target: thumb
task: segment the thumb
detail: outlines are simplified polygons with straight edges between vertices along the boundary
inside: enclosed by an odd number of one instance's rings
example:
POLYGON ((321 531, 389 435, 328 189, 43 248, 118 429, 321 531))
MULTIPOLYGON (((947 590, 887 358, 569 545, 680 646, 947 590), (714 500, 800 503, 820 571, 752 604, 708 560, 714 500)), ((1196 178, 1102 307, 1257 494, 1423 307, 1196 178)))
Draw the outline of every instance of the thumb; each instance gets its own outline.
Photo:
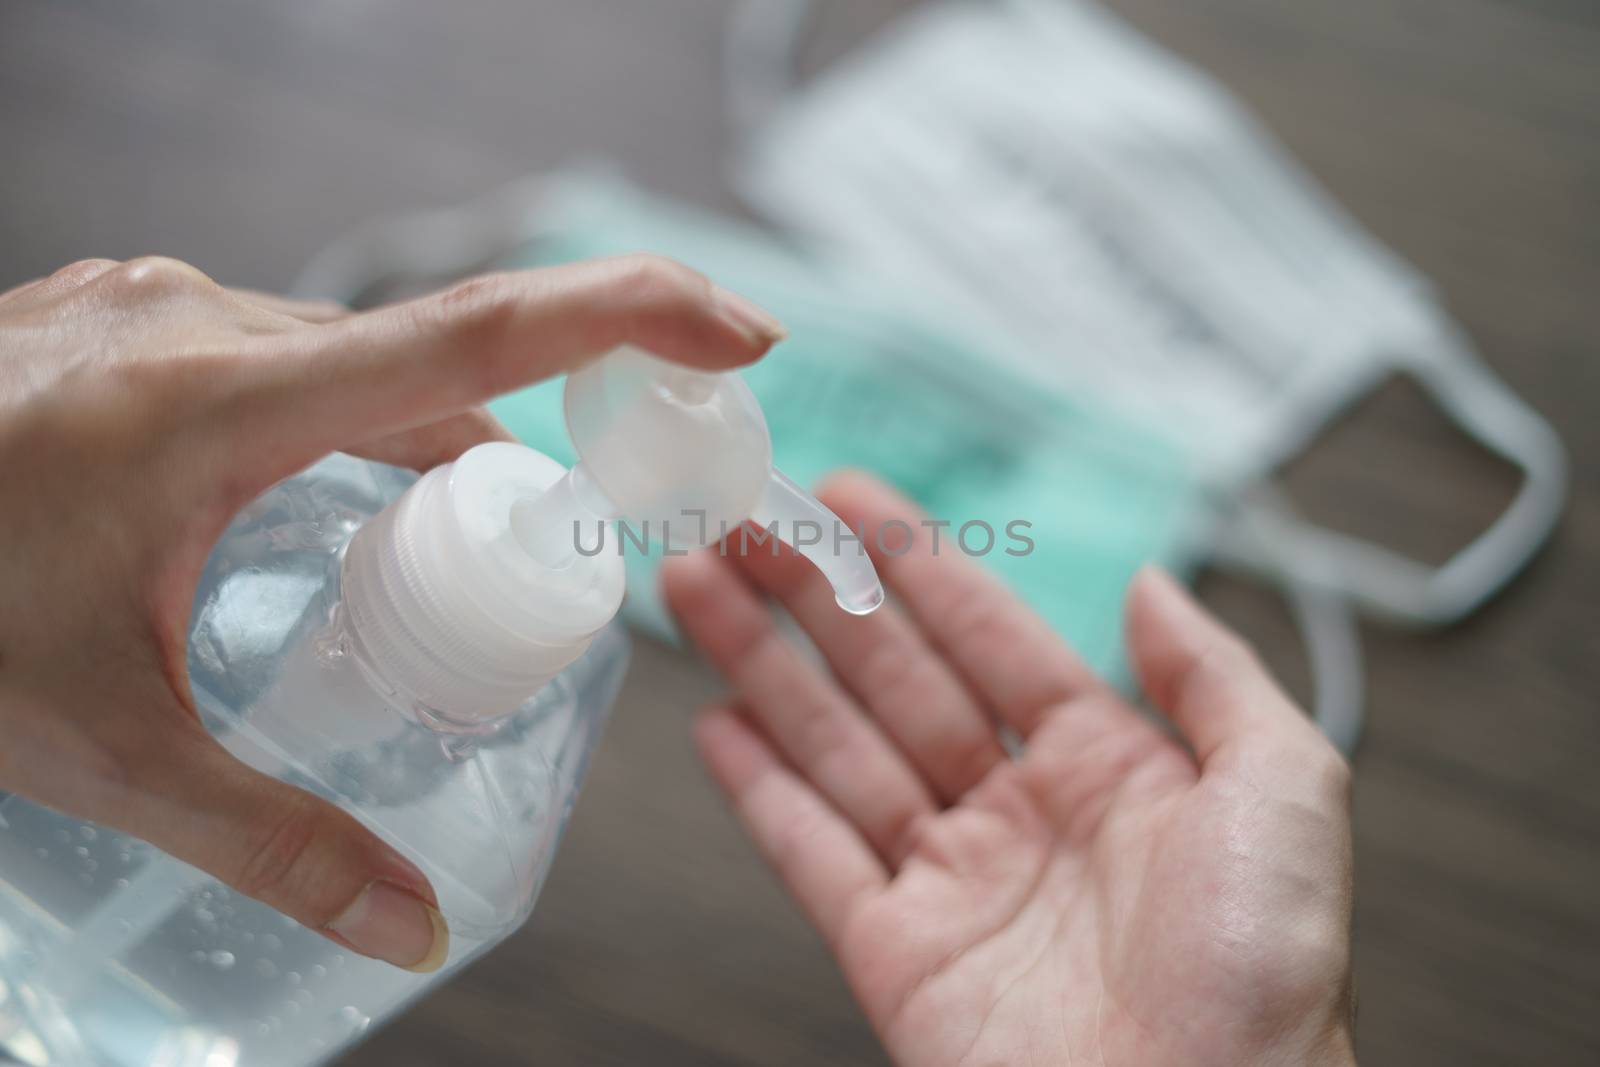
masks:
POLYGON ((115 822, 129 832, 354 951, 419 973, 437 970, 448 954, 449 933, 425 874, 339 807, 248 767, 197 727, 163 749, 167 754, 140 776, 153 788, 140 789, 115 822))
POLYGON ((1349 766, 1276 682, 1247 643, 1193 599, 1173 578, 1156 568, 1146 567, 1135 578, 1130 589, 1127 616, 1128 643, 1142 688, 1191 745, 1203 771, 1220 751, 1252 744, 1273 750, 1272 773, 1301 784, 1312 779, 1325 779, 1344 792, 1348 787, 1349 766))

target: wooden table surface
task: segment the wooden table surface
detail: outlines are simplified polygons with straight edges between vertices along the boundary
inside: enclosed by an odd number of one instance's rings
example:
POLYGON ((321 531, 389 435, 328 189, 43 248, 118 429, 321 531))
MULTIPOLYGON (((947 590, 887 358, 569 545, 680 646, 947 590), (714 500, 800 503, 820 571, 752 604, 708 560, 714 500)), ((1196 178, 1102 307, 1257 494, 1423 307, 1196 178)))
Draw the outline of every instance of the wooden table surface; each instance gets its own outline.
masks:
MULTIPOLYGON (((1600 1051, 1600 420, 1600 8, 1590 0, 1124 0, 1115 6, 1154 36, 1219 75, 1368 227, 1431 277, 1501 376, 1554 422, 1573 456, 1572 503, 1552 545, 1510 592, 1463 626, 1422 637, 1366 627, 1371 722, 1356 761, 1357 949, 1363 1061, 1410 1064, 1597 1064, 1600 1051)), ((0 6, 0 288, 79 258, 160 252, 189 259, 227 283, 277 287, 328 237, 374 214, 448 203, 579 157, 611 157, 648 186, 717 207, 732 204, 719 175, 727 142, 717 54, 726 1, 328 0, 5 0, 0 6)), ((348 1057, 350 1065, 883 1063, 824 952, 762 868, 695 765, 685 729, 692 706, 718 689, 701 666, 673 651, 644 645, 534 920, 505 946, 348 1057)), ((1514 485, 1508 471, 1466 445, 1415 392, 1394 385, 1363 406, 1289 472, 1295 495, 1313 515, 1438 560, 1492 516, 1514 485)), ((1201 589, 1304 692, 1297 640, 1273 596, 1210 577, 1201 589)), ((828 4, 813 58, 836 53, 904 5, 895 0, 828 4)))

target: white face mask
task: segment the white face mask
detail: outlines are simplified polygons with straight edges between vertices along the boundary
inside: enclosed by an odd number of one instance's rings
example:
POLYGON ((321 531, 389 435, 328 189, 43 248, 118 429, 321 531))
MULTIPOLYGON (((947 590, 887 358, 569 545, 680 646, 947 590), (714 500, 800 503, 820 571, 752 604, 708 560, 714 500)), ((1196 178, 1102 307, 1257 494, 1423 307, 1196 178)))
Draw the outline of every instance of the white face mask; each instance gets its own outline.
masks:
MULTIPOLYGON (((787 102, 786 53, 805 21, 808 0, 749 0, 734 9, 728 54, 734 116, 756 127, 739 175, 753 201, 847 264, 807 261, 817 276, 851 277, 852 299, 863 300, 873 277, 900 290, 877 294, 902 315, 911 300, 917 329, 1009 364, 1010 377, 1063 393, 1077 410, 1103 412, 1127 440, 1164 438, 1191 456, 1184 478, 1198 477, 1221 507, 1208 547, 1218 561, 1267 576, 1284 587, 1307 643, 1318 722, 1348 751, 1360 727, 1361 662, 1349 601, 1394 619, 1429 624, 1460 618, 1501 585, 1543 540, 1561 505, 1565 460, 1549 428, 1487 373, 1427 295, 1425 282, 1368 239, 1263 139, 1221 91, 1093 6, 1064 0, 934 5, 892 27, 888 38, 787 102), (1300 523, 1266 479, 1274 467, 1307 443, 1335 412, 1387 374, 1409 371, 1471 435, 1525 470, 1526 484, 1504 517, 1443 567, 1433 570, 1380 547, 1300 523)), ((664 205, 634 218, 592 178, 524 181, 473 204, 375 224, 331 245, 306 269, 296 291, 348 299, 380 280, 429 286, 495 262, 527 260, 519 248, 563 231, 589 237, 576 254, 612 251, 604 237, 701 261, 738 286, 759 285, 772 270, 749 247, 664 205), (601 194, 598 213, 572 212, 572 188, 601 194)), ((1095 450, 1118 442, 1097 442, 1072 452, 1083 476, 1071 491, 1078 543, 1068 561, 1103 579, 1126 554, 1173 543, 1163 532, 1183 508, 1155 521, 1129 504, 1141 494, 1095 450)), ((1030 589, 1066 633, 1095 635, 1081 601, 1091 581, 1070 579, 1069 603, 1030 589)), ((983 373, 977 359, 947 373, 983 373)), ((917 379, 886 391, 917 394, 917 379)))
MULTIPOLYGON (((760 125, 739 169, 740 186, 756 206, 815 245, 899 281, 933 321, 994 339, 988 346, 1041 385, 1107 404, 1178 435, 1221 497, 1245 502, 1219 536, 1218 558, 1298 586, 1343 595, 1375 614, 1413 624, 1447 623, 1468 613, 1514 574, 1545 538, 1562 505, 1565 459, 1551 429, 1489 373, 1429 295, 1426 282, 1370 239, 1264 138, 1222 90, 1100 9, 1079 0, 931 4, 892 26, 880 43, 838 65, 760 125), (1524 487, 1498 521, 1443 566, 1433 569, 1378 545, 1305 524, 1255 488, 1345 406, 1394 371, 1410 372, 1467 433, 1523 470, 1524 487)), ((766 1, 749 7, 793 28, 795 4, 766 1)), ((773 69, 774 57, 747 57, 732 69, 773 69)), ((759 45, 759 19, 746 18, 743 41, 759 45)))

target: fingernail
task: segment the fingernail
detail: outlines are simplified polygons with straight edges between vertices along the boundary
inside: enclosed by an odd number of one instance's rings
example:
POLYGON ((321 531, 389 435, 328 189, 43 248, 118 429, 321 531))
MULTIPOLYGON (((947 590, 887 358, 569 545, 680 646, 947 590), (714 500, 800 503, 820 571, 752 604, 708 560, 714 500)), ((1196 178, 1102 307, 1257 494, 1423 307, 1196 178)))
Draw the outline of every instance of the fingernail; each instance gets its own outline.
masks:
POLYGON ((770 345, 782 340, 787 336, 787 331, 778 319, 748 299, 719 286, 713 285, 713 298, 719 314, 754 342, 770 345))
POLYGON ((449 929, 439 911, 411 892, 385 881, 373 881, 367 885, 355 899, 327 928, 358 951, 414 972, 426 973, 439 969, 449 952, 449 929))

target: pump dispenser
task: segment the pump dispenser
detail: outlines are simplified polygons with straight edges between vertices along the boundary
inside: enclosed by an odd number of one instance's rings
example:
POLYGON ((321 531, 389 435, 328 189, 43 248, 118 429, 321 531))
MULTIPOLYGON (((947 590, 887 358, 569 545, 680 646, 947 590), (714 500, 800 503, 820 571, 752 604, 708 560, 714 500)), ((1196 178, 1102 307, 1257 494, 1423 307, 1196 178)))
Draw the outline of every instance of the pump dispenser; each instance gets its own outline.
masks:
POLYGON ((618 518, 649 525, 677 549, 706 543, 745 519, 779 527, 826 573, 846 610, 868 611, 883 600, 875 572, 861 551, 821 552, 822 537, 795 537, 795 523, 830 531, 833 515, 773 469, 767 427, 754 398, 735 375, 691 372, 624 349, 569 377, 565 411, 580 461, 572 470, 518 443, 484 443, 422 476, 337 453, 275 486, 241 511, 209 555, 199 579, 188 641, 188 678, 202 722, 241 761, 342 807, 418 865, 433 886, 450 933, 442 970, 421 975, 357 955, 152 847, 14 796, 0 795, 0 1058, 48 1067, 229 1064, 235 1067, 308 1067, 329 1058, 516 929, 530 912, 625 669, 628 642, 613 621, 624 593, 621 551, 591 551, 593 523, 618 518))
POLYGON ((827 577, 843 610, 865 615, 885 599, 871 560, 830 510, 773 467, 769 432, 756 399, 737 374, 700 372, 667 363, 634 348, 621 348, 568 377, 564 397, 566 420, 579 460, 570 471, 539 452, 507 442, 481 445, 433 471, 356 534, 344 564, 344 603, 351 640, 410 701, 413 712, 433 725, 467 733, 491 727, 579 656, 620 607, 624 585, 620 538, 615 551, 587 550, 608 520, 626 521, 643 537, 658 537, 674 550, 704 547, 748 519, 791 543, 827 577))
POLYGON ((858 541, 844 549, 846 527, 829 509, 773 467, 770 434, 757 400, 737 374, 703 372, 668 363, 637 349, 624 347, 568 377, 564 398, 565 418, 579 462, 545 492, 522 497, 511 508, 511 529, 531 557, 551 568, 568 567, 579 557, 580 533, 619 518, 675 550, 711 545, 746 521, 774 531, 817 567, 832 585, 839 607, 852 614, 866 614, 881 605, 885 596, 874 568, 858 541), (815 537, 796 535, 808 527, 815 537))

